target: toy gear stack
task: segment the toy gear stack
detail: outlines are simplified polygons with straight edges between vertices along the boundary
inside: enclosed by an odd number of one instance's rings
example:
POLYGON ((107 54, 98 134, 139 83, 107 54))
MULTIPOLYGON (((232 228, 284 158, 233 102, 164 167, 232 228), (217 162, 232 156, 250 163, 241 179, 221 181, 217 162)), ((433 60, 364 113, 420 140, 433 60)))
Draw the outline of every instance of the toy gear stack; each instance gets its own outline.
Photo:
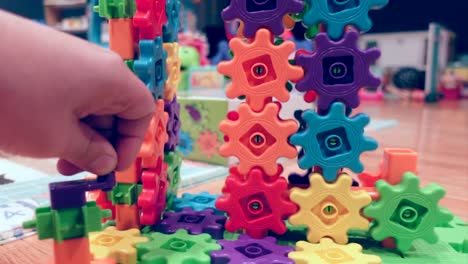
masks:
MULTIPOLYGON (((99 0, 94 10, 109 21, 109 48, 121 57, 126 64, 147 86, 154 98, 156 111, 147 130, 137 158, 128 170, 90 180, 50 185, 52 207, 37 209, 37 223, 32 222, 24 224, 30 227, 37 226, 40 239, 55 238, 55 263, 90 263, 91 259, 89 244, 88 233, 102 230, 101 221, 107 224, 115 224, 117 232, 154 225, 160 221, 162 213, 169 207, 177 193, 180 176, 181 156, 176 150, 179 140, 180 123, 179 119, 180 107, 177 101, 176 93, 180 78, 180 60, 178 54, 179 0, 99 0), (77 259, 69 250, 78 247, 77 259), (86 202, 86 191, 89 198, 96 202, 86 202), (48 225, 53 225, 54 231, 47 230, 48 225), (96 203, 103 209, 108 209, 101 212, 96 203)), ((97 247, 105 242, 99 240, 95 242, 97 247)), ((112 252, 105 256, 110 256, 116 252, 112 252)))
POLYGON ((237 157, 239 163, 231 167, 220 196, 208 193, 176 195, 180 176, 181 155, 177 152, 180 124, 176 91, 180 77, 180 61, 178 57, 178 16, 180 5, 179 0, 100 0, 95 10, 110 21, 110 48, 119 55, 147 86, 154 96, 156 112, 146 133, 137 159, 127 171, 76 181, 50 184, 51 206, 36 210, 37 220, 25 223, 24 227, 36 227, 40 239, 54 238, 54 263, 80 264, 95 263, 147 264, 270 263, 353 263, 360 264, 399 263, 465 263, 468 239, 455 235, 467 231, 465 222, 452 219, 453 215, 437 204, 446 192, 436 183, 421 189, 416 173, 417 153, 408 149, 385 149, 378 174, 366 173, 360 159, 361 152, 376 150, 377 142, 363 135, 370 118, 364 114, 353 115, 352 110, 359 106, 358 92, 361 87, 378 85, 379 80, 370 74, 369 67, 380 56, 377 49, 362 50, 358 48, 359 32, 369 30, 372 25, 367 15, 370 9, 385 6, 389 0, 247 0, 232 0, 221 16, 227 21, 240 20, 239 36, 230 41, 234 59, 219 64, 218 69, 233 81, 225 91, 230 99, 245 98, 236 111, 230 112, 218 127, 225 135, 225 143, 220 149, 221 155, 237 157), (308 28, 308 37, 314 36, 315 52, 296 51, 295 60, 289 61, 295 49, 293 42, 274 40, 286 29, 291 29, 300 18, 308 28), (296 111, 294 119, 284 119, 279 116, 281 105, 289 100, 292 82, 297 82, 296 90, 304 93, 304 101, 311 102, 317 97, 317 110, 296 111), (307 174, 291 174, 287 182, 279 158, 296 158, 307 174), (345 172, 343 168, 358 173, 359 183, 345 172), (445 244, 427 245, 436 242, 441 236, 445 244), (400 252, 386 250, 381 247, 396 247, 400 252), (360 244, 371 241, 365 250, 360 244))

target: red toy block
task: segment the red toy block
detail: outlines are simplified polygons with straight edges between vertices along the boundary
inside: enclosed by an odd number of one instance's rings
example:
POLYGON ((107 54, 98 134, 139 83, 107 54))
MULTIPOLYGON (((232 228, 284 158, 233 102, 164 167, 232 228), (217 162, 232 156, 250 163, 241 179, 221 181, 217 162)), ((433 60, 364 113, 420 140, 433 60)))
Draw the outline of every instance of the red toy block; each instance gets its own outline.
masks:
POLYGON ((109 19, 109 34, 110 38, 109 41, 110 49, 118 54, 125 60, 129 60, 134 59, 134 53, 135 55, 134 46, 134 28, 132 23, 132 19, 109 19))
POLYGON ((154 40, 157 36, 162 36, 162 32, 163 26, 167 23, 166 6, 166 0, 136 0, 137 11, 134 15, 133 20, 133 25, 139 29, 139 36, 140 40, 144 39, 149 40, 154 40))
POLYGON ((60 264, 64 263, 69 264, 80 264, 91 263, 92 257, 90 252, 90 248, 89 239, 86 237, 80 237, 82 238, 77 238, 65 240, 60 243, 54 241, 54 262, 52 263, 60 264))
POLYGON ((142 173, 141 162, 142 164, 141 158, 137 158, 132 164, 131 167, 124 171, 118 172, 115 173, 116 178, 116 182, 121 183, 126 183, 133 184, 140 183, 141 181, 141 171, 142 173))
POLYGON ((115 205, 116 209, 116 228, 119 230, 127 230, 132 228, 136 228, 138 229, 140 228, 139 217, 139 210, 137 206, 138 205, 134 205, 130 206, 126 204, 117 204, 115 205))
POLYGON ((389 184, 394 185, 399 184, 401 180, 402 176, 405 172, 412 172, 417 175, 417 152, 410 149, 398 148, 385 148, 384 151, 384 159, 382 169, 382 179, 386 180, 389 184))
POLYGON ((390 185, 395 185, 400 183, 402 176, 405 172, 412 172, 417 174, 417 152, 410 149, 400 148, 384 148, 384 156, 383 160, 379 163, 379 170, 377 174, 373 174, 368 172, 364 172, 358 175, 359 180, 362 186, 369 187, 373 187, 377 181, 382 179, 387 181, 390 185))

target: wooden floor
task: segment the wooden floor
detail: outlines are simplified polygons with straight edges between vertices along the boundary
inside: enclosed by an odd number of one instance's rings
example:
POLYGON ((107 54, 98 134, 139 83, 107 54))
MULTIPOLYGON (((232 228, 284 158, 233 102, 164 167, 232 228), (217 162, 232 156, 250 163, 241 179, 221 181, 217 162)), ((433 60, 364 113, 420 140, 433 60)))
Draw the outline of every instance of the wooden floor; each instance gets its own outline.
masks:
MULTIPOLYGON (((413 149, 419 153, 419 174, 423 186, 433 182, 438 183, 446 189, 447 193, 446 197, 441 201, 441 205, 448 207, 452 212, 465 220, 468 220, 468 100, 463 101, 446 102, 430 105, 413 102, 364 102, 359 110, 368 114, 371 118, 388 119, 397 119, 400 125, 368 134, 379 142, 379 149, 371 153, 366 153, 361 157, 367 171, 376 171, 378 163, 382 156, 382 149, 388 147, 401 147, 413 149)), ((34 237, 0 246, 0 263, 4 264, 13 263, 29 264, 44 263, 51 257, 51 241, 37 241, 35 236, 34 237)), ((208 191, 214 193, 220 192, 224 180, 218 180, 192 188, 186 191, 191 192, 208 191)), ((290 161, 287 166, 288 171, 293 170, 295 161, 290 161)))

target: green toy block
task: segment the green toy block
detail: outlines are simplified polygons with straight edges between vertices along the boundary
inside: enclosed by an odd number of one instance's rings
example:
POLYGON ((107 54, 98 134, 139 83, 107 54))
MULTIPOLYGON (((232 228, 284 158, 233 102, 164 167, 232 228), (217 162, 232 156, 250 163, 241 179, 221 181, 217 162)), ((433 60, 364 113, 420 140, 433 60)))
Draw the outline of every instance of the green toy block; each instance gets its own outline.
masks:
POLYGON ((230 233, 232 232, 225 231, 223 237, 224 240, 238 240, 238 239, 240 235, 240 233, 230 233))
POLYGON ((136 10, 136 5, 134 0, 99 0, 98 5, 93 7, 93 11, 98 13, 101 17, 109 19, 122 18, 132 18, 136 10))
POLYGON ((137 201, 138 197, 142 190, 142 188, 141 184, 133 184, 121 183, 117 183, 111 192, 110 200, 111 200, 113 205, 118 204, 125 204, 132 205, 137 203, 137 201))
POLYGON ((88 202, 85 206, 73 208, 54 210, 49 207, 36 208, 36 220, 28 221, 22 224, 24 228, 36 228, 40 240, 51 238, 58 242, 68 239, 82 237, 87 237, 88 233, 102 230, 101 219, 106 218, 111 216, 111 210, 102 210, 97 206, 95 202, 88 202))
POLYGON ((183 229, 179 229, 175 234, 164 234, 156 232, 145 236, 151 238, 151 241, 137 244, 135 246, 138 253, 138 259, 140 264, 157 264, 161 263, 182 264, 207 264, 211 263, 210 254, 213 251, 221 249, 221 246, 216 243, 209 234, 189 235, 187 231, 183 229))
POLYGON ((171 152, 166 153, 164 158, 164 162, 168 165, 167 176, 169 187, 166 193, 166 210, 171 209, 174 198, 177 196, 178 189, 180 182, 180 170, 182 162, 182 158, 181 154, 177 151, 171 152))

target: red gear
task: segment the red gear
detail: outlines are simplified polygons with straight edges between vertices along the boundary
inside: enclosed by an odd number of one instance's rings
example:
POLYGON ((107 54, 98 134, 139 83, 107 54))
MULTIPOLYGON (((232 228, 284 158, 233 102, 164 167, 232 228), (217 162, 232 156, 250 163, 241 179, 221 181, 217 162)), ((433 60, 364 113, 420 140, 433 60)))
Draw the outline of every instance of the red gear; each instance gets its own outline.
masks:
MULTIPOLYGON (((229 176, 228 174, 227 178, 233 178, 239 181, 244 181, 247 179, 246 175, 240 174, 238 170, 237 166, 233 166, 229 168, 229 176)), ((278 167, 277 172, 275 175, 271 176, 269 176, 268 181, 270 182, 274 181, 283 173, 284 169, 282 165, 278 163, 278 167)), ((228 187, 225 184, 222 189, 222 193, 225 194, 229 193, 228 187)))
POLYGON ((142 181, 143 188, 141 193, 138 198, 138 205, 141 209, 140 218, 140 224, 145 225, 152 225, 157 224, 161 217, 160 217, 165 208, 166 203, 165 199, 168 185, 167 178, 167 165, 162 161, 162 157, 160 157, 157 162, 157 167, 154 169, 144 170, 141 177, 142 181))
POLYGON ((241 228, 246 230, 246 233, 253 238, 262 238, 267 236, 269 229, 278 234, 284 234, 287 230, 284 220, 297 211, 297 206, 290 201, 288 194, 288 186, 287 182, 284 178, 280 177, 271 182, 265 181, 266 175, 259 169, 253 169, 249 172, 246 182, 231 176, 226 181, 226 194, 218 198, 215 204, 217 209, 227 212, 229 218, 226 223, 226 229, 230 232, 234 232, 241 228))
POLYGON ((163 30, 163 26, 167 23, 166 6, 166 0, 136 0, 136 4, 137 10, 133 17, 133 25, 139 29, 139 38, 147 40, 154 40, 157 36, 162 36, 163 30))

